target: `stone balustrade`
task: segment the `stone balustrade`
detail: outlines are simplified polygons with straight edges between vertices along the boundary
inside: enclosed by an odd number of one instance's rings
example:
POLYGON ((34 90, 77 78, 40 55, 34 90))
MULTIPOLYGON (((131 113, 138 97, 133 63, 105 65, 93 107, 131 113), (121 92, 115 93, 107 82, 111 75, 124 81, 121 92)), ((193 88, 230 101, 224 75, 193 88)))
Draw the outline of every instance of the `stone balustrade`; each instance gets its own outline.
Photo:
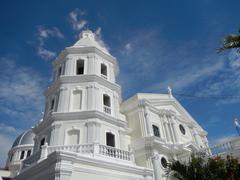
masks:
POLYGON ((108 114, 111 114, 111 108, 105 105, 103 107, 104 112, 108 114))
POLYGON ((218 144, 211 147, 211 150, 212 154, 216 156, 217 155, 225 155, 223 154, 231 155, 231 154, 236 152, 240 152, 240 137, 236 137, 231 139, 230 139, 218 144))
POLYGON ((99 145, 99 154, 106 156, 108 156, 114 158, 130 161, 131 160, 130 156, 130 152, 128 151, 126 151, 112 147, 103 145, 99 145))
POLYGON ((22 170, 23 170, 28 167, 47 158, 48 155, 56 151, 64 151, 77 153, 94 157, 106 157, 106 156, 112 159, 125 161, 129 162, 133 162, 134 160, 133 153, 131 152, 112 147, 95 143, 91 144, 71 145, 70 145, 48 146, 47 142, 39 151, 34 153, 22 162, 22 170))

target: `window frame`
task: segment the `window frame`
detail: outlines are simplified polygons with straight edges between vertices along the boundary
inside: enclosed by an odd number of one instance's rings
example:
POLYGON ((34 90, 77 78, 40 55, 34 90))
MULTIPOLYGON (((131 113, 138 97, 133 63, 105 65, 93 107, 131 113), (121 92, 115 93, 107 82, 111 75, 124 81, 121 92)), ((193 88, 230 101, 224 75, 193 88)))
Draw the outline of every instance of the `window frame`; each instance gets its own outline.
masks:
POLYGON ((115 133, 114 133, 110 131, 106 131, 105 134, 105 139, 106 143, 105 141, 106 146, 110 146, 111 147, 116 148, 116 137, 115 133), (108 144, 108 134, 111 135, 112 135, 113 139, 113 146, 109 145, 108 144))
POLYGON ((156 124, 152 124, 153 135, 156 137, 160 137, 159 138, 161 137, 159 125, 158 127, 156 124), (155 133, 155 129, 156 130, 158 131, 156 135, 155 133))
POLYGON ((102 97, 102 99, 103 103, 102 101, 103 108, 103 112, 109 114, 113 113, 112 112, 112 108, 111 104, 112 104, 111 100, 111 96, 107 95, 109 94, 104 93, 102 97), (104 103, 107 101, 105 101, 105 97, 109 98, 108 99, 108 103, 104 103))
POLYGON ((25 156, 25 150, 22 150, 20 154, 20 160, 23 160, 25 156))
POLYGON ((108 76, 108 66, 105 63, 101 63, 101 65, 100 65, 100 74, 101 74, 101 76, 104 78, 107 79, 108 76), (104 67, 105 68, 104 70, 106 71, 103 71, 103 69, 102 69, 104 67), (106 72, 104 73, 104 72, 106 72), (105 73, 107 73, 105 74, 105 73))
POLYGON ((80 75, 84 75, 85 73, 85 68, 86 70, 85 64, 85 60, 81 58, 80 58, 76 60, 75 67, 75 75, 79 76, 80 75), (79 70, 78 66, 78 62, 82 62, 83 67, 82 74, 78 73, 78 68, 79 70))

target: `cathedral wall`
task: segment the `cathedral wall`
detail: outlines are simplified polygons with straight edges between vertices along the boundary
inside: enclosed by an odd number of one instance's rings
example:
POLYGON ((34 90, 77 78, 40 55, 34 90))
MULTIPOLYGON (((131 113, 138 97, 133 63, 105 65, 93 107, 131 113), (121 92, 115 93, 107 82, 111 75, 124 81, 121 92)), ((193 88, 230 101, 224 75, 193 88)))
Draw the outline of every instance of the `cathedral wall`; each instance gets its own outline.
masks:
MULTIPOLYGON (((131 166, 123 168, 125 169, 119 168, 118 170, 105 167, 101 167, 100 164, 96 164, 95 166, 91 166, 83 164, 78 163, 73 165, 75 166, 71 180, 79 180, 79 177, 81 177, 81 179, 94 180, 98 180, 96 179, 103 180, 145 180, 146 177, 145 177, 138 172, 133 173, 131 170, 131 166)), ((151 178, 147 179, 150 180, 154 180, 151 178)), ((110 161, 109 164, 111 164, 110 161)))

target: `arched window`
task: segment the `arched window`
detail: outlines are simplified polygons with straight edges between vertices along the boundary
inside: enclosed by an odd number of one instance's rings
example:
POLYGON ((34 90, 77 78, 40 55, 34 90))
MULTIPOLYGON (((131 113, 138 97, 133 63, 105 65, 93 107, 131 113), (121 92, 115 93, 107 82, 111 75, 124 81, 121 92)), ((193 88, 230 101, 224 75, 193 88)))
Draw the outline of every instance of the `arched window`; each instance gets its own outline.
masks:
POLYGON ((10 161, 9 159, 10 163, 13 159, 14 153, 12 153, 10 157, 10 161))
POLYGON ((84 74, 84 60, 79 59, 78 61, 77 59, 77 62, 76 65, 77 63, 76 68, 76 74, 79 75, 84 74))
POLYGON ((21 151, 20 158, 20 160, 24 159, 25 151, 21 151))
POLYGON ((106 135, 106 145, 108 146, 115 147, 115 138, 114 134, 110 133, 112 132, 107 132, 106 135))
POLYGON ((31 150, 28 150, 27 152, 27 156, 28 158, 31 154, 31 150))
POLYGON ((102 77, 107 78, 107 66, 106 65, 102 63, 101 66, 101 73, 102 77))
POLYGON ((50 110, 54 110, 55 102, 55 98, 54 97, 51 99, 50 110))
POLYGON ((62 74, 62 67, 61 65, 58 69, 58 76, 59 78, 62 74))
POLYGON ((73 96, 72 101, 73 99, 73 105, 72 103, 73 110, 80 110, 81 109, 82 101, 82 91, 80 90, 74 90, 73 92, 73 96))
POLYGON ((105 94, 103 96, 103 100, 104 112, 110 114, 111 114, 111 101, 109 96, 105 94))
POLYGON ((154 136, 159 137, 160 137, 159 127, 155 125, 152 125, 154 136))
POLYGON ((42 147, 45 143, 45 138, 42 138, 40 142, 40 150, 42 147))
POLYGON ((69 130, 67 133, 67 137, 66 142, 67 145, 74 145, 79 144, 80 130, 76 129, 71 129, 73 130, 69 130))

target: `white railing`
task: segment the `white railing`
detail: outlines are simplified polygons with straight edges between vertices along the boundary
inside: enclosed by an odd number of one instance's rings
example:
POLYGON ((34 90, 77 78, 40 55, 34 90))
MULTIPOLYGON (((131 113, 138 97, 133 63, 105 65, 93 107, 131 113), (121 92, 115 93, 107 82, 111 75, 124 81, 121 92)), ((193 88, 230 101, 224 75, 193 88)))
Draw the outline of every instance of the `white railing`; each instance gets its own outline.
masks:
POLYGON ((53 146, 49 146, 48 149, 48 154, 50 154, 55 151, 68 151, 80 153, 84 154, 88 153, 87 154, 93 153, 93 144, 83 144, 81 145, 69 145, 53 146))
POLYGON ((130 152, 115 148, 110 146, 100 145, 99 146, 99 154, 106 156, 108 156, 114 158, 120 159, 122 160, 126 160, 130 161, 130 152))
POLYGON ((98 157, 105 156, 120 160, 129 161, 134 161, 133 153, 123 150, 108 146, 104 145, 101 145, 97 143, 91 144, 71 145, 50 146, 47 145, 47 142, 45 145, 40 148, 42 149, 33 154, 23 161, 22 167, 22 171, 23 170, 28 167, 35 163, 43 160, 47 158, 48 155, 56 151, 62 151, 73 152, 81 154, 84 154, 95 157, 98 156, 98 157))
POLYGON ((104 105, 103 108, 104 112, 110 114, 111 114, 111 108, 107 106, 104 105))
POLYGON ((212 148, 211 146, 211 151, 213 155, 229 154, 237 152, 237 151, 240 152, 240 137, 234 137, 234 138, 227 140, 226 141, 213 146, 212 148))

